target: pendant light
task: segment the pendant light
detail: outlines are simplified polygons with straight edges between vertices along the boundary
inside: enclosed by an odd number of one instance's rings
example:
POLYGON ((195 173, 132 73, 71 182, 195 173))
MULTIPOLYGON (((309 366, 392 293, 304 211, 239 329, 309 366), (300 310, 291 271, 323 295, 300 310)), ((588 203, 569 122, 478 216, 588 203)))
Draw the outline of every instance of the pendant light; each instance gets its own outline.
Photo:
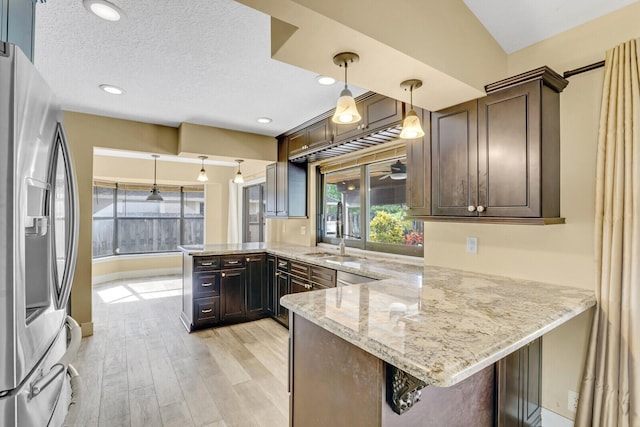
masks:
POLYGON ((197 180, 201 182, 205 182, 208 181, 208 177, 204 166, 204 161, 209 157, 205 156, 198 156, 202 161, 202 167, 197 178, 197 180))
POLYGON ((424 136, 424 132, 421 125, 420 120, 413 108, 412 99, 412 95, 413 89, 419 89, 422 85, 422 80, 411 79, 402 82, 400 87, 410 91, 410 109, 403 121, 402 130, 399 136, 402 139, 415 139, 424 136))
POLYGON ((154 182, 151 190, 150 191, 151 194, 147 197, 146 201, 163 201, 163 199, 159 192, 156 181, 157 163, 157 158, 160 156, 155 154, 151 156, 154 158, 154 182))
POLYGON ((234 178, 234 183, 239 184, 244 183, 244 179, 240 169, 240 164, 245 160, 238 159, 236 160, 235 160, 238 164, 238 170, 236 175, 234 178))
POLYGON ((359 57, 356 53, 348 52, 344 52, 334 55, 333 62, 340 67, 344 67, 345 77, 344 81, 345 83, 344 89, 341 91, 332 120, 334 123, 341 124, 348 124, 355 123, 361 120, 361 116, 358 111, 352 94, 347 85, 347 70, 349 63, 353 64, 359 62, 359 57))

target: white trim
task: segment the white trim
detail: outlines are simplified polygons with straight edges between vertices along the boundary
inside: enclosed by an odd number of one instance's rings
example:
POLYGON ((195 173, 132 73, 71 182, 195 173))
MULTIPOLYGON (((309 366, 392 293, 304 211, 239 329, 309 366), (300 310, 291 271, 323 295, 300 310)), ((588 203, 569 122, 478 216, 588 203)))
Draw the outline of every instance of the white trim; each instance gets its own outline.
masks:
POLYGON ((542 408, 542 427, 574 427, 574 421, 570 419, 564 417, 549 410, 542 408))
POLYGON ((153 269, 141 270, 121 271, 93 277, 92 280, 92 285, 96 285, 116 280, 136 278, 147 277, 161 276, 178 275, 182 274, 182 267, 174 267, 172 268, 153 269))

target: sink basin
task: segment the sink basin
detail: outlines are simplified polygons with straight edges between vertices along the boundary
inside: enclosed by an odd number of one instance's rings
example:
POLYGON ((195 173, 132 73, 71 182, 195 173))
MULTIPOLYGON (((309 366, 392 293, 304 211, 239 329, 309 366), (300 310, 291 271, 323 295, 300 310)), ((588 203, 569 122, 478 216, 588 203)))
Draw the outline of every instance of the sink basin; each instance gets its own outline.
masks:
POLYGON ((332 256, 325 258, 326 261, 331 263, 335 263, 339 264, 349 262, 359 262, 363 259, 362 258, 353 256, 341 256, 337 255, 339 256, 332 256))
POLYGON ((304 256, 309 257, 319 257, 317 258, 324 257, 328 257, 333 256, 333 254, 325 252, 314 252, 310 253, 306 253, 302 255, 304 256))

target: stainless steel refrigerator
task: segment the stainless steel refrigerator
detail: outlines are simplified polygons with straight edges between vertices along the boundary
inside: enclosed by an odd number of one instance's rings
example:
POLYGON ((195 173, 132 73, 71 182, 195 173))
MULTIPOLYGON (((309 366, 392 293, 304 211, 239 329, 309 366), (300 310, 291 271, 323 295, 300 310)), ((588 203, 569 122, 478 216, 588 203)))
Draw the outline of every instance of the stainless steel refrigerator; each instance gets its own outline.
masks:
POLYGON ((71 383, 77 384, 77 377, 70 363, 75 357, 80 341, 80 328, 67 313, 70 291, 75 268, 77 241, 77 218, 76 191, 71 160, 62 124, 62 113, 49 87, 21 51, 12 44, 0 42, 0 426, 61 426, 74 400, 71 383))

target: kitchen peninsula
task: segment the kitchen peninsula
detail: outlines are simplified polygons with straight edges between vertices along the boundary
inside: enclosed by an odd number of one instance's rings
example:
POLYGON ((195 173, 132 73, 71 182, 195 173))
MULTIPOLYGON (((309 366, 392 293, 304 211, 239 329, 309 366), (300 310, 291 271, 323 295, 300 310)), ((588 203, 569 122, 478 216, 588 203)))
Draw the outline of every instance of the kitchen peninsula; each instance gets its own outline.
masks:
POLYGON ((594 306, 595 298, 592 292, 575 288, 414 264, 391 259, 347 257, 342 260, 324 248, 250 244, 245 245, 209 245, 199 248, 183 248, 186 257, 264 253, 323 267, 375 277, 381 280, 363 284, 287 295, 281 299, 282 305, 290 310, 290 364, 289 377, 291 425, 413 425, 419 420, 421 425, 493 425, 496 416, 507 426, 529 417, 534 424, 539 416, 539 384, 527 380, 540 374, 540 336, 594 306))

